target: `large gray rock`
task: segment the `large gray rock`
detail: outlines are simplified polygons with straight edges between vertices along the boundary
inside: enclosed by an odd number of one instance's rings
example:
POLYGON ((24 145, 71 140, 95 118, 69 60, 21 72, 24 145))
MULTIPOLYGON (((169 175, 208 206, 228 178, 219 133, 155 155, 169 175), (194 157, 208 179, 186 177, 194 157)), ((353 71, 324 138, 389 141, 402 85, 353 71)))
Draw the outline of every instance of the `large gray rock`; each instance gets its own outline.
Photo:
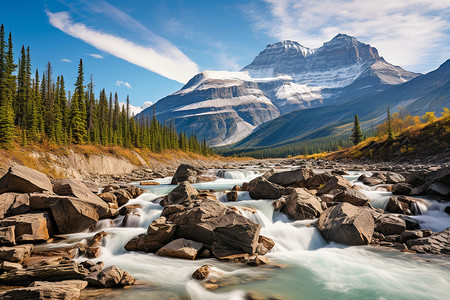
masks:
POLYGON ((314 189, 318 190, 319 189, 326 184, 326 182, 334 176, 331 172, 325 171, 327 172, 319 173, 315 174, 308 179, 306 183, 306 187, 309 189, 314 189))
POLYGON ((393 172, 390 171, 386 173, 386 182, 389 184, 394 184, 402 182, 405 182, 405 177, 400 174, 393 172))
POLYGON ((48 240, 50 236, 53 232, 52 231, 51 221, 48 212, 34 212, 31 213, 13 216, 0 220, 0 227, 14 226, 14 233, 16 242, 33 242, 44 241, 48 240))
POLYGON ((395 195, 410 195, 411 192, 413 188, 413 186, 407 183, 401 182, 402 183, 397 183, 392 186, 392 193, 395 195))
POLYGON ((119 287, 123 286, 134 285, 135 280, 129 273, 114 266, 109 267, 104 269, 100 271, 95 272, 88 275, 85 279, 88 283, 91 286, 104 288, 119 287))
POLYGON ((444 196, 450 196, 450 184, 446 184, 441 182, 435 182, 428 187, 427 192, 429 194, 444 196))
POLYGON ((420 213, 416 204, 416 201, 421 199, 412 198, 414 197, 400 196, 392 196, 388 201, 386 208, 386 211, 392 213, 411 215, 415 215, 420 213))
POLYGON ((314 175, 313 169, 309 168, 301 168, 295 170, 275 173, 267 179, 269 181, 278 185, 285 187, 290 186, 297 187, 301 187, 305 186, 306 182, 310 177, 314 175))
POLYGON ((348 188, 344 190, 335 190, 334 197, 333 201, 338 202, 347 202, 356 206, 361 206, 368 205, 370 199, 361 192, 355 189, 351 188, 348 188))
POLYGON ((189 240, 182 238, 174 240, 165 245, 156 252, 156 255, 187 259, 193 260, 196 258, 197 254, 203 247, 203 243, 196 242, 191 240, 189 240))
POLYGON ((318 223, 318 229, 327 241, 332 241, 348 245, 365 245, 371 242, 374 229, 374 219, 368 208, 359 207, 346 202, 330 207, 324 211, 319 218, 318 223))
POLYGON ((417 239, 411 239, 407 241, 408 248, 417 252, 422 253, 445 254, 450 255, 450 227, 444 230, 444 231, 432 234, 431 236, 417 239))
POLYGON ((12 193, 4 193, 0 195, 0 218, 2 218, 13 215, 22 214, 30 211, 29 202, 29 198, 28 194, 12 193))
POLYGON ((284 188, 281 186, 276 184, 269 181, 263 177, 257 177, 249 182, 248 187, 249 194, 251 198, 256 199, 277 199, 282 196, 284 192, 284 188))
POLYGON ((167 222, 165 217, 161 217, 154 220, 149 226, 147 230, 147 234, 143 234, 131 240, 125 245, 125 249, 129 251, 134 251, 155 252, 163 246, 173 240, 175 233, 176 229, 176 225, 171 223, 167 222))
POLYGON ((174 204, 178 204, 185 201, 191 201, 195 199, 198 195, 198 191, 187 181, 183 182, 182 182, 163 199, 160 203, 164 207, 168 205, 174 204))
POLYGON ((52 191, 52 185, 50 181, 46 175, 38 171, 29 168, 24 166, 17 165, 9 168, 8 172, 0 179, 0 193, 10 192, 27 193, 48 191, 52 191))
POLYGON ((178 184, 182 182, 187 181, 191 183, 196 183, 197 179, 197 175, 201 173, 200 172, 196 167, 186 164, 181 164, 177 169, 173 177, 172 176, 171 184, 178 184))
POLYGON ((99 198, 92 198, 82 199, 69 196, 50 195, 44 194, 34 193, 30 195, 30 205, 32 209, 50 209, 51 211, 59 231, 62 233, 73 233, 83 231, 96 223, 100 217, 106 217, 110 209, 107 203, 99 198))
POLYGON ((375 231, 381 233, 386 236, 387 235, 400 234, 406 230, 406 221, 392 214, 384 214, 382 215, 376 219, 375 226, 375 231))
POLYGON ((211 246, 214 243, 241 253, 248 253, 253 254, 258 246, 258 239, 261 226, 257 224, 217 201, 205 199, 191 202, 184 202, 183 205, 177 204, 167 206, 161 214, 169 221, 177 225, 176 233, 176 237, 180 237, 203 243, 211 246))
POLYGON ((331 190, 340 189, 342 190, 351 189, 352 187, 349 181, 348 181, 343 177, 339 175, 333 175, 326 183, 326 184, 319 189, 317 193, 319 195, 324 194, 328 194, 331 190))
POLYGON ((53 189, 56 194, 63 196, 71 196, 82 199, 88 202, 96 203, 102 200, 99 196, 95 195, 85 184, 78 180, 74 179, 59 179, 53 182, 53 189))
POLYGON ((285 213, 290 219, 294 220, 298 220, 311 219, 318 218, 323 211, 321 205, 319 198, 311 194, 302 188, 295 188, 289 195, 286 199, 286 204, 282 207, 281 212, 285 213))

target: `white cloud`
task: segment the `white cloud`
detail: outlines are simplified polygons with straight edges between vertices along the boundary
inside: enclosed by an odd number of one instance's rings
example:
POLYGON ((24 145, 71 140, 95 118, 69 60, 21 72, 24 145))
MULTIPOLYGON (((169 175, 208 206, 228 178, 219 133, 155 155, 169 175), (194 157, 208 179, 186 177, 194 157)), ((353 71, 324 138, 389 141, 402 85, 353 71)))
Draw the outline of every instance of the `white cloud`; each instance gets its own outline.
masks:
POLYGON ((124 86, 130 89, 132 89, 132 87, 128 82, 120 81, 116 81, 116 85, 120 87, 120 86, 124 86))
POLYGON ((369 43, 378 49, 380 53, 388 62, 421 71, 428 71, 423 68, 433 67, 447 59, 450 48, 448 41, 450 37, 450 2, 446 0, 380 0, 376 1, 354 0, 349 1, 340 0, 305 1, 293 0, 262 0, 269 6, 270 16, 265 15, 261 10, 250 6, 247 12, 254 22, 255 28, 278 40, 291 39, 299 41, 302 45, 313 48, 321 46, 323 42, 329 40, 338 33, 344 33, 354 36, 363 42, 369 43))
POLYGON ((70 59, 64 58, 59 61, 63 62, 72 63, 72 61, 70 59))
POLYGON ((102 55, 98 54, 85 54, 87 55, 97 59, 103 59, 104 57, 102 55))
POLYGON ((67 12, 60 12, 54 13, 46 11, 50 24, 64 32, 89 44, 100 50, 125 60, 131 63, 142 67, 163 76, 181 83, 185 83, 194 75, 199 72, 198 66, 176 47, 169 42, 159 37, 155 41, 159 47, 139 45, 121 37, 99 31, 88 27, 82 23, 75 23, 67 12))

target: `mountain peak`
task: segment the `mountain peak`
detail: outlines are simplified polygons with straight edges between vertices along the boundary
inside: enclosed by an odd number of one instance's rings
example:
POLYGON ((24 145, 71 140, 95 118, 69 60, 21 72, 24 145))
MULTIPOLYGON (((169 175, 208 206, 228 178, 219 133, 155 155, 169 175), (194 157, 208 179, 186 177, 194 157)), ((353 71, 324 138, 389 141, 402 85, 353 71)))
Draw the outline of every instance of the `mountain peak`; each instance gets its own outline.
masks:
POLYGON ((274 51, 278 51, 282 49, 286 52, 292 52, 292 54, 298 53, 302 53, 300 54, 305 57, 313 53, 315 49, 311 49, 302 45, 296 41, 290 40, 284 40, 279 42, 267 45, 265 50, 262 52, 266 51, 270 52, 274 51))

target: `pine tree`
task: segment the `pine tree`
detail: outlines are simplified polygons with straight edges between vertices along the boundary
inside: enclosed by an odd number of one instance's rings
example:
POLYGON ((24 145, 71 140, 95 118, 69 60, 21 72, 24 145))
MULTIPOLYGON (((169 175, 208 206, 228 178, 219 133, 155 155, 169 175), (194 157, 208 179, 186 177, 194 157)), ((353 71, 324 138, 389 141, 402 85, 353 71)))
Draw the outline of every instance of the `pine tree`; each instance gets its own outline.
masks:
POLYGON ((73 95, 72 100, 70 111, 70 121, 71 137, 74 143, 85 143, 87 135, 86 124, 86 107, 84 91, 84 75, 82 59, 80 59, 78 70, 78 75, 75 86, 75 90, 73 95))
POLYGON ((388 106, 388 110, 387 115, 388 113, 387 120, 387 135, 388 133, 387 141, 391 141, 394 140, 394 134, 392 128, 392 123, 390 111, 389 107, 388 106))
POLYGON ((4 52, 0 54, 3 61, 3 67, 0 85, 0 136, 0 144, 6 148, 10 147, 14 137, 14 119, 13 100, 16 89, 16 79, 13 74, 17 66, 14 63, 12 37, 11 32, 9 35, 7 48, 8 50, 5 55, 4 51, 5 47, 3 27, 0 33, 0 42, 1 46, 0 52, 4 52))
POLYGON ((352 141, 354 145, 356 145, 360 143, 363 139, 363 134, 362 134, 359 122, 358 116, 359 115, 355 114, 354 119, 354 125, 352 131, 351 137, 350 138, 352 141))

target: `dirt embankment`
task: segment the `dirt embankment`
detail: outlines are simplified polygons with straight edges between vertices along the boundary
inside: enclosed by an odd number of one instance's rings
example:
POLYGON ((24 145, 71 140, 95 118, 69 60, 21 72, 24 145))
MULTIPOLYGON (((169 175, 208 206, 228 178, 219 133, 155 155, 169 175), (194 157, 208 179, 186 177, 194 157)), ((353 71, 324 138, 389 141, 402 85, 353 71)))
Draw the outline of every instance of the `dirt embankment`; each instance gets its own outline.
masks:
POLYGON ((211 156, 205 157, 199 154, 189 153, 178 151, 166 151, 161 153, 157 153, 140 149, 126 149, 118 147, 110 147, 87 145, 82 145, 62 147, 46 146, 34 146, 22 147, 15 145, 14 149, 4 150, 0 150, 0 174, 5 173, 10 166, 18 164, 26 166, 40 171, 46 174, 53 179, 62 178, 73 178, 85 180, 92 180, 114 178, 124 174, 128 174, 141 169, 151 170, 164 176, 172 174, 181 163, 191 164, 198 167, 207 167, 222 166, 242 159, 226 158, 218 156, 211 156))

